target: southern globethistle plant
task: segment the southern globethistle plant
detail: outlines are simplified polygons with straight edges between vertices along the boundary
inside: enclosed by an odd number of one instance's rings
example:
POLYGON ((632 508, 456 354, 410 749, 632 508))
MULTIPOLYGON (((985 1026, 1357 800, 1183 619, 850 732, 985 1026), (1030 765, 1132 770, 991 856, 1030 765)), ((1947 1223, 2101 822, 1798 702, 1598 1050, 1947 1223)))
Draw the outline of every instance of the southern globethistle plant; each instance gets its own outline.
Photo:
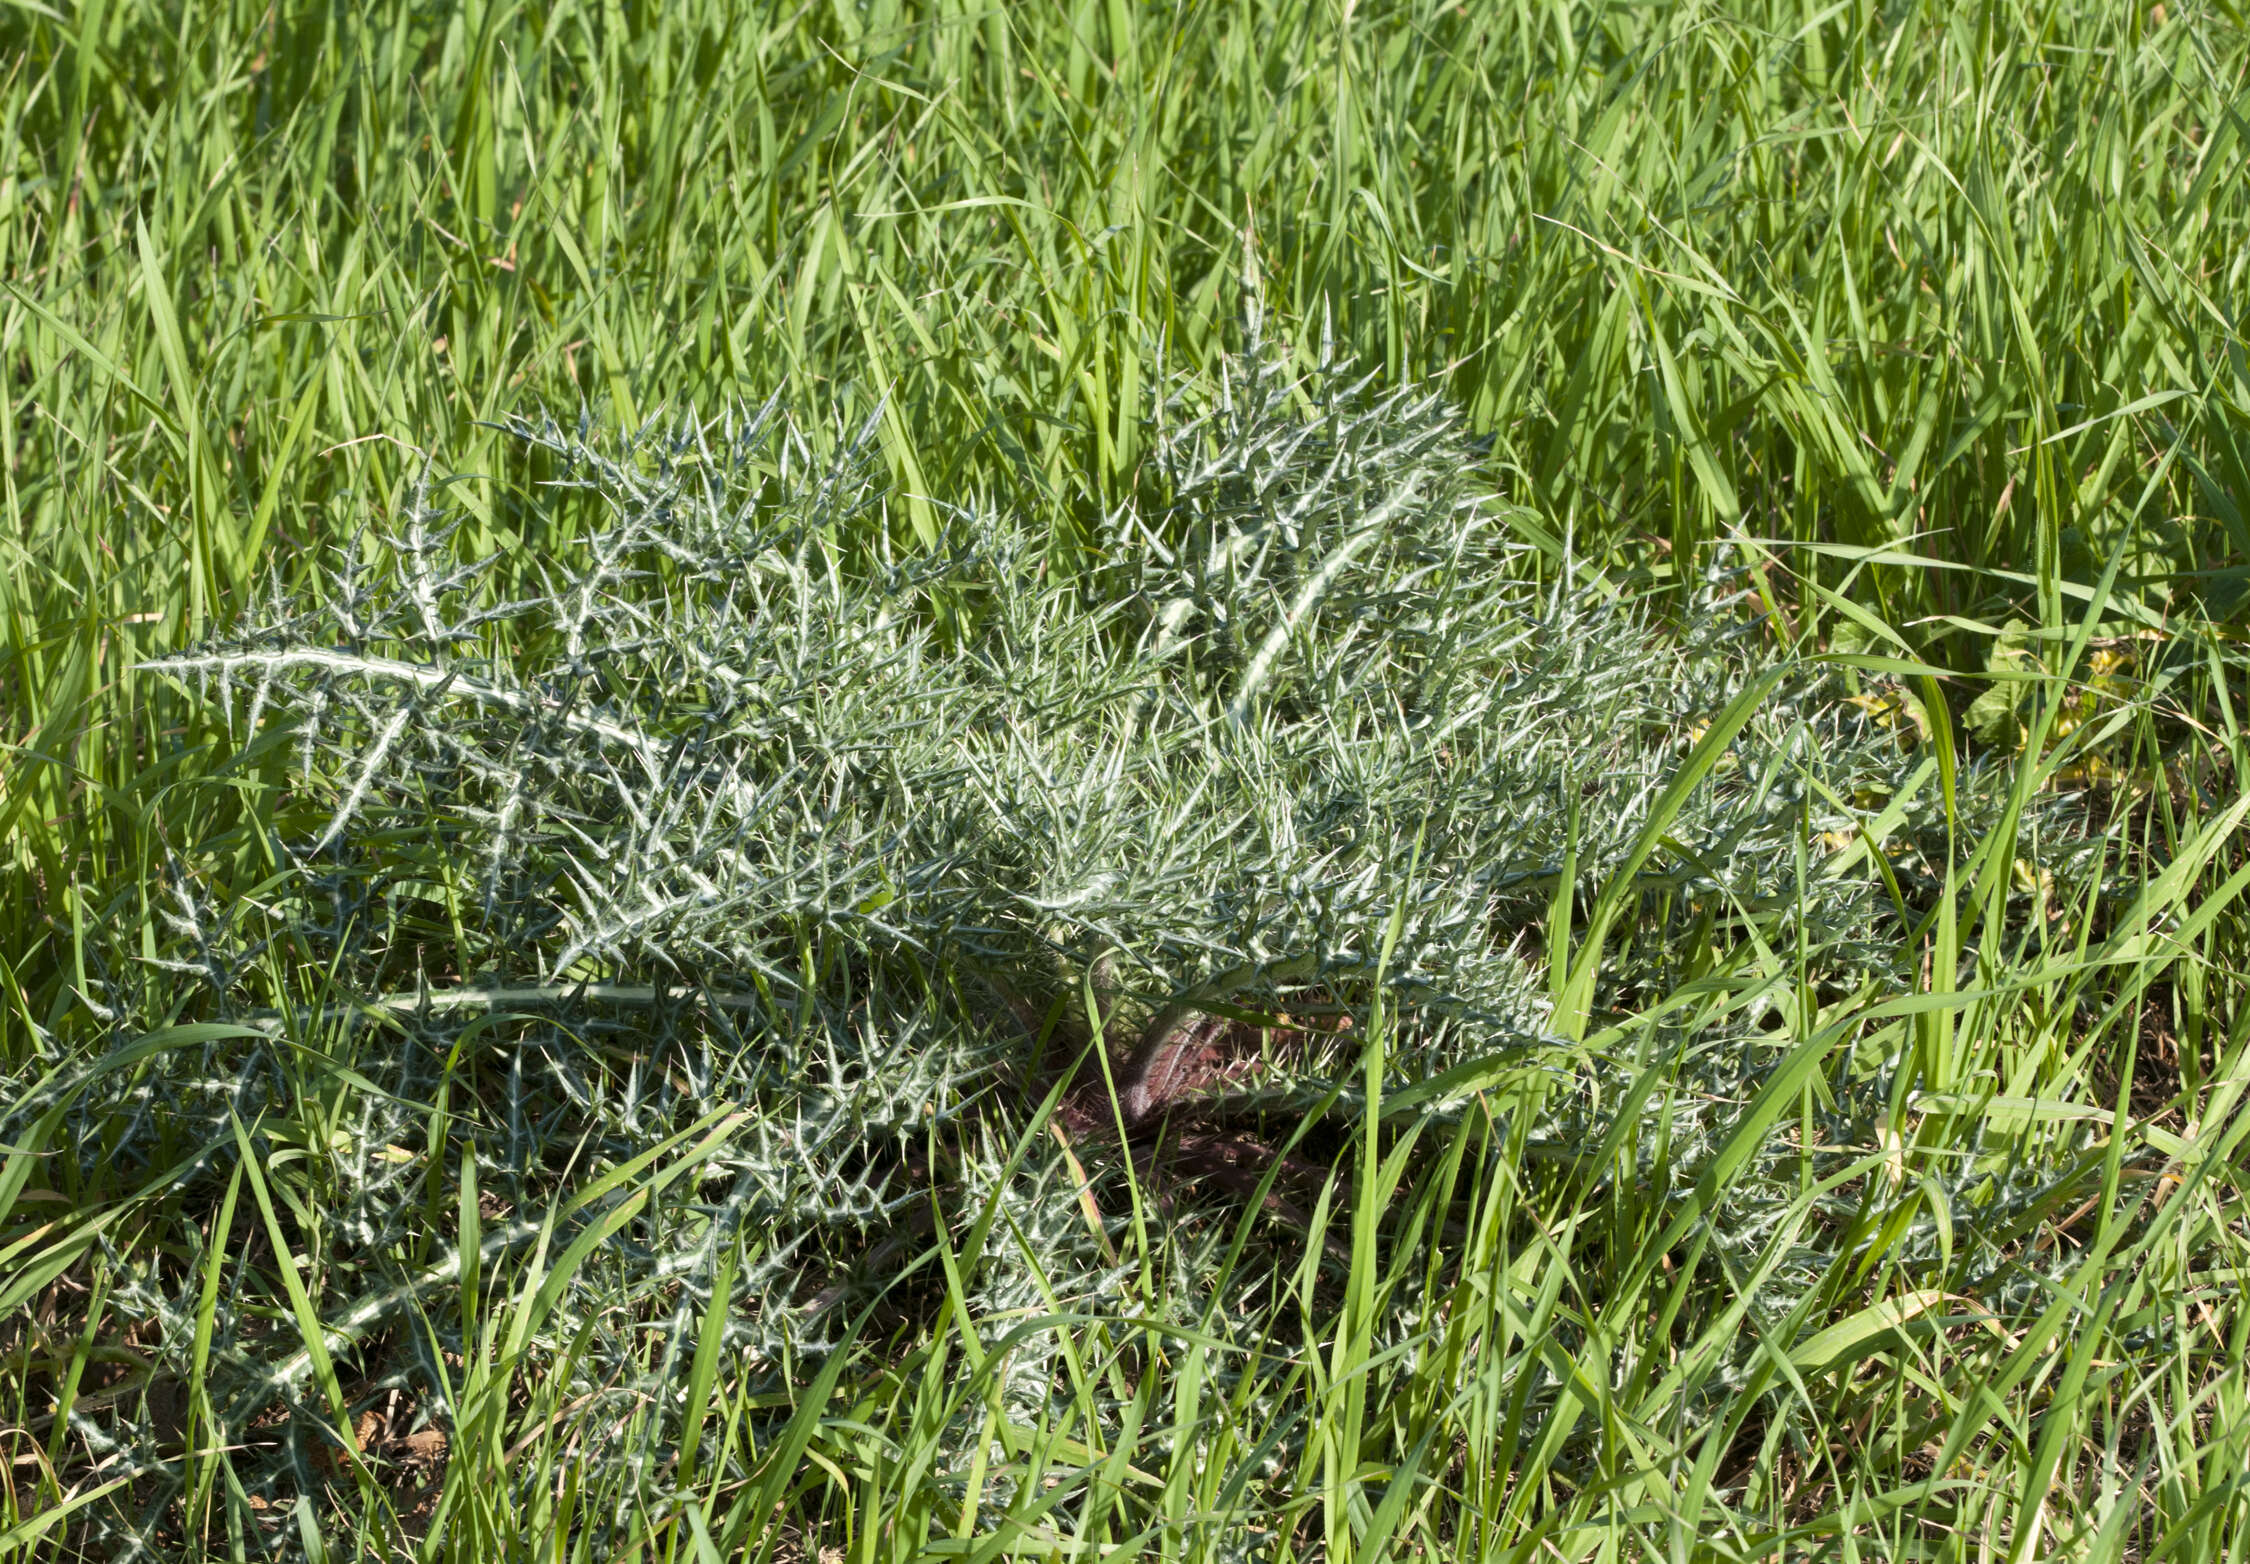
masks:
MULTIPOLYGON (((1932 762, 1826 669, 1793 663, 1723 570, 1689 625, 1660 625, 1593 581, 1537 582, 1456 423, 1432 397, 1255 352, 1163 409, 1143 497, 1106 520, 1086 567, 1066 573, 1006 514, 951 512, 935 548, 859 544, 893 535, 863 428, 817 441, 774 408, 615 441, 533 420, 512 433, 547 457, 545 589, 503 601, 431 481, 338 558, 319 601, 274 601, 234 632, 153 664, 234 713, 240 785, 283 791, 262 878, 173 865, 167 948, 114 952, 87 996, 123 1042, 169 1022, 228 1021, 99 1078, 56 1081, 13 1117, 60 1112, 75 1151, 163 1168, 260 1130, 262 1111, 345 1070, 362 1083, 325 1144, 259 1147, 311 1160, 329 1237, 310 1265, 330 1352, 361 1364, 360 1399, 403 1389, 458 1441, 482 1428, 458 1376, 479 1348, 452 1295, 514 1254, 569 1250, 573 1268, 527 1323, 515 1371, 548 1363, 571 1398, 641 1432, 608 1456, 659 1487, 697 1321, 719 1312, 724 1351, 780 1387, 873 1298, 911 1315, 932 1297, 895 1281, 934 1241, 933 1209, 982 1225, 964 1302, 994 1328, 1047 1311, 1121 1311, 1130 1286, 1117 1250, 1147 1188, 1178 1236, 1175 1321, 1255 1348, 1271 1334, 1316 1216, 1351 1190, 1300 1176, 1285 1144, 1315 1119, 1334 1137, 1367 1107, 1362 1046, 1379 1044, 1383 1091, 1427 1123, 1504 1103, 1508 1144, 1542 1177, 1645 1180, 1649 1199, 1688 1190, 1789 1043, 1792 1006, 1905 992, 1900 916, 1919 916, 1947 851, 1932 762), (1603 1030, 1756 949, 1795 952, 1803 982, 1603 1036, 1603 1030), (635 1207, 595 1177, 661 1151, 687 1162, 663 1197, 635 1207), (1269 1208, 1241 1257, 1200 1214, 1239 1210, 1249 1190, 1269 1208), (1053 1097, 1060 1136, 1026 1138, 1037 1104, 1053 1097)), ((278 1496, 324 1483, 320 1353, 270 1326, 240 1265, 216 1271, 211 1420, 237 1438, 297 1408, 240 1480, 278 1496)), ((1760 1252, 1799 1196, 1797 1149, 1776 1135, 1705 1221, 1712 1266, 1760 1252)), ((1822 1132, 1835 1145, 1869 1142, 1899 1062, 1844 1048, 1821 1083, 1822 1132)), ((127 1280, 170 1362, 194 1350, 199 1268, 127 1280)), ((1768 1325, 1840 1254, 1845 1221, 1802 1223, 1755 1308, 1768 1325)), ((148 1424, 86 1412, 85 1427, 159 1479, 152 1515, 187 1481, 148 1424)), ((1057 1347, 1033 1333, 1010 1360, 1005 1397, 1027 1419, 1064 1392, 1057 1347)), ((2003 808, 2004 777, 1964 766, 1954 828, 1974 834, 2003 808)), ((1285 1421, 1245 1504, 1285 1495, 1296 1465, 1285 1421)), ((1995 1213, 2038 1198, 2040 1168, 1986 1186, 1995 1213)), ((1413 1352, 1404 1285, 1376 1336, 1413 1352)), ((986 1436, 971 1418, 947 1436, 964 1470, 986 1436)), ((2068 818, 2048 809, 2047 856, 2068 867, 2068 818)))

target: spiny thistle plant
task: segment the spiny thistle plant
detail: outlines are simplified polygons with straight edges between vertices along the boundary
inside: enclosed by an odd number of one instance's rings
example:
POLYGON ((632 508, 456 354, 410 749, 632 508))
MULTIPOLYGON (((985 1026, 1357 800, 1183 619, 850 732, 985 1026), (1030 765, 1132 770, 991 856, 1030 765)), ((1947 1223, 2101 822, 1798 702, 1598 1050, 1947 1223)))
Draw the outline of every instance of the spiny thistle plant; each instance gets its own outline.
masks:
MULTIPOLYGON (((1541 584, 1452 416, 1429 396, 1256 352, 1163 410, 1148 482, 1070 575, 1005 514, 951 513, 937 547, 895 548, 866 427, 819 442, 774 408, 618 441, 536 420, 512 430, 542 460, 542 591, 504 598, 432 481, 340 556, 319 601, 275 601, 232 633, 153 664, 233 713, 234 785, 274 801, 224 852, 264 872, 214 875, 186 849, 171 870, 167 945, 112 952, 87 989, 121 1051, 24 1099, 9 1136, 47 1115, 64 1155, 136 1165, 214 1200, 233 1147, 268 1172, 296 1160, 325 1237, 315 1253, 266 1246, 128 1266, 120 1293, 155 1326, 144 1352, 210 1388, 197 1449, 236 1448, 227 1479, 282 1504, 348 1478, 331 1453, 366 1406, 401 1393, 461 1449, 494 1440, 524 1383, 628 1433, 580 1458, 630 1478, 602 1491, 652 1504, 692 1417, 681 1387, 704 1320, 743 1375, 786 1392, 869 1318, 915 1319, 948 1295, 929 1253, 965 1242, 959 1307, 1016 1339, 1004 1396, 1025 1419, 1068 1392, 1057 1332, 1012 1323, 1126 1311, 1132 1224, 1169 1230, 1173 1321, 1255 1350, 1325 1263, 1320 1238, 1377 1092, 1384 1125, 1498 1114, 1488 1149, 1550 1179, 1621 1179, 1660 1201, 1694 1188, 1809 1007, 1908 990, 1904 932, 1945 872, 1949 821, 1926 749, 1832 669, 1791 660, 1739 576, 1715 573, 1693 623, 1662 625, 1571 571, 1541 584), (1631 1024, 1756 951, 1788 951, 1796 975, 1631 1024), (480 1333, 497 1275, 539 1255, 505 1342, 480 1333), (286 1268, 320 1304, 313 1329, 262 1278, 286 1268)), ((1705 1266, 1737 1265, 1801 1196, 1799 1142, 1775 1132, 1703 1220, 1705 1266)), ((210 1474, 123 1402, 71 1413, 82 1434, 145 1478, 144 1529, 210 1474)), ((1873 1145, 1900 1063, 1893 1049, 1833 1055, 1808 1130, 1831 1148, 1873 1145)), ((1806 1224, 1755 1306, 1774 1319, 1850 1242, 1844 1222, 1806 1224)), ((1298 1455, 1278 1413, 1273 1440, 1232 1500, 1244 1515, 1287 1496, 1298 1455)), ((1961 766, 1949 828, 1975 834, 2006 808, 2004 774, 1961 766)), ((2038 1194, 2043 1169, 2027 1164, 1961 1195, 1998 1214, 2038 1194)), ((2071 868, 2069 817, 2052 808, 2026 832, 2026 858, 2071 868)), ((1399 1285, 1372 1330, 1410 1355, 1414 1285, 1399 1285)), ((958 1482, 991 1436, 971 1417, 946 1434, 958 1482)), ((1089 1390, 1111 1419, 1143 1415, 1106 1379, 1089 1390)), ((1985 1285, 2032 1286, 1996 1251, 1985 1285)), ((578 1525, 627 1528, 628 1499, 578 1525)), ((1705 1400, 1738 1387, 1718 1362, 1705 1400)))

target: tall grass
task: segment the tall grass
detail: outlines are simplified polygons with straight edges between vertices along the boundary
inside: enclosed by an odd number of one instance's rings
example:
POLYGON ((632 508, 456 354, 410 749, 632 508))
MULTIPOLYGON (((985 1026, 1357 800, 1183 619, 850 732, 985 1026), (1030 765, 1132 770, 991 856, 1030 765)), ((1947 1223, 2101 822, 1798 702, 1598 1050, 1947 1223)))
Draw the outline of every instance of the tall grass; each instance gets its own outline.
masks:
MULTIPOLYGON (((0 1549, 120 1556, 2220 1557, 2245 1554, 2245 572, 2250 571, 2250 221, 2241 103, 2250 29, 2212 4, 17 4, 0 17, 0 1056, 18 1103, 0 1153, 0 1549), (367 1289, 332 1265, 338 1168, 382 1172, 354 1137, 385 1092, 359 1068, 350 975, 278 945, 254 973, 271 1015, 219 1013, 182 997, 133 1037, 95 1014, 120 955, 173 959, 169 900, 191 863, 230 898, 269 895, 290 836, 317 837, 281 747, 244 756, 225 708, 141 665, 320 592, 333 548, 432 503, 497 602, 541 591, 604 524, 599 507, 554 503, 539 445, 510 438, 510 415, 588 416, 609 429, 777 399, 803 426, 808 461, 866 432, 872 500, 827 539, 840 569, 937 560, 995 511, 1032 542, 1038 586, 1097 600, 1146 546, 1183 549, 1198 512, 1171 502, 1159 394, 1214 396, 1248 310, 1309 371, 1325 339, 1384 385, 1428 383, 1472 436, 1527 589, 1617 595, 1685 621, 1714 573, 1753 595, 1767 656, 1824 657, 1838 696, 1911 749, 1912 794, 1821 800, 1858 824, 1769 849, 1772 880, 1849 862, 1890 988, 1835 983, 1790 895, 1716 909, 1666 899, 1663 829, 1578 855, 1572 831, 1522 950, 1591 1093, 1583 1156, 1534 1156, 1525 1078, 1479 1084, 1479 1113, 1425 1118, 1381 984, 1350 998, 1362 1054, 1303 1140, 1203 1223, 1176 1224, 1130 1158, 1105 1163, 1033 1096, 985 1149, 985 1185, 921 1167, 936 1210, 876 1266, 894 1292, 832 1305, 824 1343, 753 1374, 723 1312, 669 1295, 646 1371, 673 1394, 624 1417, 563 1391, 594 1337, 555 1339, 569 1276, 619 1263, 610 1238, 696 1217, 699 1169, 732 1150, 733 1121, 698 1111, 623 1160, 540 1169, 551 1204, 492 1198, 491 1170, 461 1154, 510 1112, 506 1082, 472 1072, 416 1106, 396 1164, 401 1229, 380 1264, 410 1279, 443 1397, 378 1385, 349 1313, 367 1289), (123 1094, 161 1058, 291 1039, 269 1113, 173 1150, 184 1171, 104 1155, 117 1120, 50 1118, 33 1086, 96 1070, 123 1094), (1084 1195, 1085 1237, 1127 1291, 983 1313, 992 1255, 1022 1246, 996 1162, 1084 1195), (299 1354, 288 1422, 230 1449, 213 1398, 246 1348, 299 1354), (1772 1051, 1735 1095, 1713 1092, 1665 1042, 1771 1016, 1772 1051), (1179 1316, 1225 1277, 1263 1277, 1268 1326, 1249 1346, 1213 1320, 1179 1316), (117 1302, 172 1289, 190 1371, 159 1364, 160 1332, 117 1302), (1022 1417, 1011 1363, 1062 1364, 1050 1414, 1022 1417), (2047 868, 2066 794, 2094 843, 2092 866, 2047 868), (161 1470, 101 1442, 125 1422, 150 1434, 161 1470), (1882 1111, 1844 1112, 1838 1087, 1880 1082, 1882 1111), (280 1441, 303 1453, 290 1485, 258 1465, 280 1441), (1909 826, 1936 832, 1911 860, 1880 850, 1909 826)), ((1051 1002, 1083 1028, 1099 990, 1051 1002)))
POLYGON ((514 408, 596 406, 615 424, 752 392, 859 416, 878 407, 899 535, 930 534, 934 505, 984 494, 1039 518, 1068 557, 1136 471, 1147 388, 1228 344, 1247 267, 1310 354, 1323 326, 1394 381, 1431 376, 1494 443, 1492 471, 1540 537, 1666 582, 1685 581, 1730 530, 1773 541, 1790 634, 1818 633, 1836 611, 1785 574, 1845 587, 1938 667, 1981 671, 2008 617, 2052 629, 2121 537, 2128 591, 2155 611, 2241 602, 2246 382, 2236 320, 2248 242, 2241 137, 2242 29, 2224 8, 1905 8, 1058 7, 1049 12, 478 6, 458 10, 117 4, 62 21, 14 8, 0 265, 6 268, 9 665, 26 707, 11 782, 18 872, 101 843, 130 857, 132 828, 103 810, 90 838, 54 830, 80 774, 113 789, 139 772, 139 707, 120 668, 234 612, 270 568, 298 580, 340 516, 384 512, 435 455, 491 547, 541 544, 492 421, 514 408))

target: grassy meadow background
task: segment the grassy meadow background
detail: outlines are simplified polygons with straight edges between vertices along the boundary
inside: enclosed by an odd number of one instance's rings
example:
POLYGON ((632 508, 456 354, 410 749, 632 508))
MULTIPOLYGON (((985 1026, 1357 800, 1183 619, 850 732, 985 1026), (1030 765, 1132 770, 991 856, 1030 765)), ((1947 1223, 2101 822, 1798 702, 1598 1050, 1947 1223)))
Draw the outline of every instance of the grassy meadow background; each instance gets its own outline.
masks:
MULTIPOLYGON (((850 549, 911 555, 970 502, 1025 519, 1059 579, 1103 559, 1109 519, 1143 490, 1154 399, 1216 374, 1252 310, 1309 366, 1329 336, 1387 388, 1426 381, 1462 413, 1531 577, 1586 572, 1666 613, 1719 565, 1755 595, 1775 647, 1843 655, 1903 738, 2016 768, 2025 791, 2081 791, 2117 842, 2114 884, 2075 916, 2109 956, 2065 976, 1990 943, 1945 1012, 1956 1101, 1886 1148, 1906 1192, 1978 1134, 2074 1136, 2077 1161, 2022 1244, 2046 1256, 2039 1297, 1917 1335, 1902 1326, 1959 1294, 1943 1267, 1898 1269, 1883 1247, 1939 1214, 1903 1195, 1745 1395, 1790 1408, 1721 1437, 1677 1433, 1669 1363, 1680 1300, 1665 1219, 1594 1181, 1553 1200, 1492 1172, 1476 1220, 1448 1219, 1452 1174, 1401 1191, 1379 1262, 1452 1277, 1426 1326, 1456 1350, 1391 1359, 1331 1320, 1244 1377, 1302 1411, 1309 1465, 1262 1488, 1183 1433, 1230 1404, 1118 1319, 1069 1325, 1133 1413, 998 1440, 1015 1493, 1062 1497, 1012 1522, 930 1458, 946 1426, 986 1408, 985 1349, 955 1313, 802 1367, 789 1397, 739 1390, 716 1347, 680 1367, 708 1433, 561 1499, 579 1439, 570 1407, 501 1397, 489 1439, 456 1442, 438 1515, 385 1475, 277 1506, 235 1487, 182 1388, 181 1489, 163 1513, 73 1428, 72 1403, 152 1393, 104 1278, 150 1253, 199 1264, 211 1207, 18 1138, 0 1159, 0 1554, 219 1557, 919 1557, 2209 1558, 2250 1556, 2243 1088, 2250 1083, 2242 788, 2250 610, 2250 26, 2229 0, 1441 4, 1278 0, 729 4, 9 0, 0 21, 0 1061, 11 1096, 110 1045, 82 1002, 95 932, 155 946, 167 857, 237 829, 255 794, 213 784, 232 743, 221 712, 135 665, 227 626, 266 589, 315 590, 327 549, 437 475, 504 596, 558 547, 525 450, 493 425, 542 410, 619 429, 776 397, 815 431, 874 425, 887 498, 850 549), (1509 1393, 1522 1363, 1551 1366, 1598 1447, 1593 1466, 1558 1464, 1567 1429, 1515 1427, 1509 1393), (553 1505, 483 1503, 535 1467, 553 1505), (626 1516, 597 1555, 572 1515, 626 1516), (2007 1093, 2039 1058, 2037 1105, 2007 1093)), ((2012 871, 1970 840, 1901 964, 1944 993, 1954 919, 2012 871)), ((292 1328, 338 1301, 275 1276, 272 1317, 292 1328)), ((1367 1206, 1351 1276, 1379 1263, 1367 1206)))

